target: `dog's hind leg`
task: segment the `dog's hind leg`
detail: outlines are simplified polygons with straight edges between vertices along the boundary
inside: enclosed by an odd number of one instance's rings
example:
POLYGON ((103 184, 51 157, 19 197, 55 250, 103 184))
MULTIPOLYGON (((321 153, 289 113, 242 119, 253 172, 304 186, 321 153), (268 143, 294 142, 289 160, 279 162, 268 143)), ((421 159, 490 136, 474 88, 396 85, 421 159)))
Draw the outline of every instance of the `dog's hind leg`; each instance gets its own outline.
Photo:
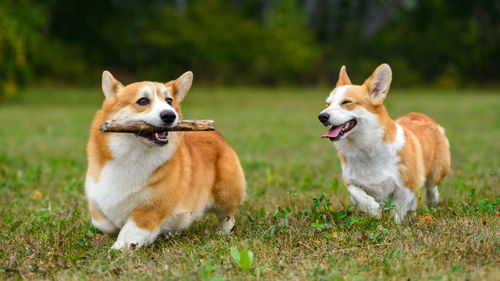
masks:
POLYGON ((219 230, 217 231, 221 234, 231 234, 234 228, 235 224, 235 220, 234 215, 236 211, 236 209, 232 208, 229 206, 224 206, 219 202, 215 202, 215 204, 211 206, 210 211, 214 213, 216 216, 218 220, 219 230))
POLYGON ((394 218, 395 222, 398 223, 402 222, 405 218, 408 212, 411 211, 413 214, 416 210, 417 206, 417 198, 416 194, 406 187, 402 186, 403 187, 397 187, 394 193, 393 198, 394 209, 391 210, 391 214, 394 218))
POLYGON ((233 229, 235 224, 235 220, 234 216, 237 210, 243 199, 244 195, 244 188, 241 192, 241 186, 234 186, 235 182, 231 184, 226 182, 218 182, 214 189, 216 192, 214 195, 214 203, 213 210, 216 215, 218 219, 221 232, 225 234, 230 234, 233 229))
POLYGON ((231 151, 220 156, 217 165, 218 170, 217 181, 214 185, 212 192, 214 203, 213 208, 218 218, 220 227, 222 233, 229 234, 233 230, 235 223, 234 215, 244 199, 246 192, 246 184, 243 172, 236 154, 232 151, 231 151))
POLYGON ((221 214, 218 213, 216 214, 218 219, 220 228, 220 232, 223 234, 230 234, 234 228, 235 224, 235 222, 234 215, 228 215, 220 213, 221 214))
POLYGON ((427 204, 434 207, 437 206, 437 205, 439 201, 439 194, 437 185, 433 184, 426 184, 426 200, 427 204))
POLYGON ((350 192, 351 198, 352 203, 357 206, 361 209, 361 211, 365 212, 377 218, 381 218, 381 213, 380 204, 371 196, 367 194, 364 190, 357 186, 353 185, 348 185, 348 191, 350 192))

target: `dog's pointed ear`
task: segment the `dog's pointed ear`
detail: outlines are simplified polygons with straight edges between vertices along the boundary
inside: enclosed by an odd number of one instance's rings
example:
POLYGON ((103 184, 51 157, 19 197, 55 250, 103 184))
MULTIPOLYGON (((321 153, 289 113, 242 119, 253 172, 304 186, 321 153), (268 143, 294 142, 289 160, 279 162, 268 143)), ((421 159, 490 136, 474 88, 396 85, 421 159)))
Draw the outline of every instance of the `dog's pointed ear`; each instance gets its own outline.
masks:
POLYGON ((392 72, 390 66, 387 64, 382 64, 377 67, 373 73, 364 83, 368 88, 370 97, 375 104, 381 104, 385 98, 387 94, 391 84, 392 78, 392 72))
POLYGON ((348 85, 352 85, 351 81, 347 74, 345 65, 344 64, 341 68, 339 75, 339 78, 337 83, 337 87, 340 86, 348 85))
POLYGON ((114 78, 112 74, 108 71, 104 71, 102 75, 102 89, 104 94, 107 100, 108 99, 114 97, 123 86, 119 81, 114 78))
POLYGON ((193 74, 191 71, 187 71, 174 81, 174 86, 175 90, 174 97, 176 101, 176 102, 180 103, 184 98, 187 93, 190 89, 192 84, 193 78, 193 74))

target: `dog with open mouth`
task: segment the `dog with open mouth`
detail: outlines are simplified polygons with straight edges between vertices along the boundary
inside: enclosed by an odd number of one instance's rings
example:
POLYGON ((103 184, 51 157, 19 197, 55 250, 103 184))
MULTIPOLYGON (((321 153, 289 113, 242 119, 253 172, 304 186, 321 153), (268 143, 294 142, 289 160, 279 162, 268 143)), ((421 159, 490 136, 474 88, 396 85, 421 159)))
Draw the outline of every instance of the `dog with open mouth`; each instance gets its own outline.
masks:
POLYGON ((222 233, 231 233, 235 223, 234 216, 246 193, 246 185, 243 171, 236 154, 217 131, 206 132, 189 132, 123 133, 101 133, 98 127, 107 120, 128 121, 142 121, 158 127, 174 127, 181 119, 180 104, 191 87, 193 76, 192 72, 187 72, 175 80, 167 83, 149 82, 139 82, 124 86, 105 70, 102 80, 102 87, 105 97, 102 109, 97 112, 92 123, 87 149, 88 163, 85 186, 92 223, 97 228, 107 234, 119 234, 112 248, 116 249, 144 246, 150 244, 162 233, 176 233, 186 228, 194 221, 200 218, 207 210, 216 213, 222 233))
POLYGON ((342 66, 337 84, 326 100, 326 107, 318 116, 320 123, 331 128, 322 137, 330 140, 336 148, 341 162, 344 182, 350 194, 351 202, 365 212, 379 219, 382 209, 381 204, 392 201, 391 213, 397 223, 404 219, 409 211, 414 212, 417 206, 417 190, 424 185, 426 189, 427 203, 434 206, 438 203, 439 195, 437 186, 450 170, 450 159, 449 144, 443 129, 432 119, 420 113, 410 113, 402 116, 395 120, 391 119, 383 103, 392 81, 392 72, 390 66, 382 63, 362 85, 352 85, 344 66, 342 66))

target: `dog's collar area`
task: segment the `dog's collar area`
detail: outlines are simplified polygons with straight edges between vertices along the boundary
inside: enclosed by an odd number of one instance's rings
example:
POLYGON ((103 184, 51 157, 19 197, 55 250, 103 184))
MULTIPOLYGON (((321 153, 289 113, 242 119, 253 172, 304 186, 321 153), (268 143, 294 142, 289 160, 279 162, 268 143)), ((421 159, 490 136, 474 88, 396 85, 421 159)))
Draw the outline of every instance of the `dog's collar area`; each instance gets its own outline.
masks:
POLYGON ((357 123, 356 119, 352 119, 344 123, 337 125, 333 125, 325 134, 320 137, 322 138, 328 138, 332 141, 335 141, 343 137, 344 135, 355 127, 357 123))

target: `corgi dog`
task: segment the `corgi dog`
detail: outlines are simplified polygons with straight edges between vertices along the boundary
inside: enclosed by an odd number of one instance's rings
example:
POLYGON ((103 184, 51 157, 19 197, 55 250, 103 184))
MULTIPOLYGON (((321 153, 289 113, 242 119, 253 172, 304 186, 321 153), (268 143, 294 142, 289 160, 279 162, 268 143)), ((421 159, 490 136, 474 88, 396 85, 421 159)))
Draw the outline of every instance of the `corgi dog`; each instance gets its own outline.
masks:
POLYGON ((410 113, 402 116, 395 120, 391 119, 383 103, 387 95, 392 79, 392 71, 388 64, 381 64, 362 85, 352 85, 344 66, 341 68, 337 84, 326 100, 326 108, 317 116, 323 125, 332 127, 321 137, 330 139, 337 150, 341 163, 343 178, 353 204, 363 211, 380 219, 383 204, 392 200, 393 208, 391 214, 397 223, 401 222, 410 210, 414 215, 417 205, 417 190, 425 185, 427 203, 434 206, 438 203, 439 195, 437 186, 449 171, 450 167, 449 143, 444 133, 444 129, 432 119, 420 113, 410 113))
POLYGON ((111 248, 118 249, 125 249, 149 245, 161 234, 174 234, 186 228, 194 221, 202 217, 206 210, 216 213, 222 233, 230 233, 235 223, 234 216, 246 193, 246 185, 243 171, 237 155, 217 131, 205 132, 165 132, 149 134, 117 133, 101 133, 98 127, 107 120, 128 121, 143 121, 155 126, 174 127, 181 119, 180 104, 191 87, 193 76, 192 72, 187 72, 175 80, 167 83, 149 82, 138 82, 124 86, 106 70, 102 76, 102 89, 105 96, 102 109, 97 112, 92 123, 87 149, 88 163, 85 185, 86 196, 93 226, 107 234, 119 234, 111 248))

